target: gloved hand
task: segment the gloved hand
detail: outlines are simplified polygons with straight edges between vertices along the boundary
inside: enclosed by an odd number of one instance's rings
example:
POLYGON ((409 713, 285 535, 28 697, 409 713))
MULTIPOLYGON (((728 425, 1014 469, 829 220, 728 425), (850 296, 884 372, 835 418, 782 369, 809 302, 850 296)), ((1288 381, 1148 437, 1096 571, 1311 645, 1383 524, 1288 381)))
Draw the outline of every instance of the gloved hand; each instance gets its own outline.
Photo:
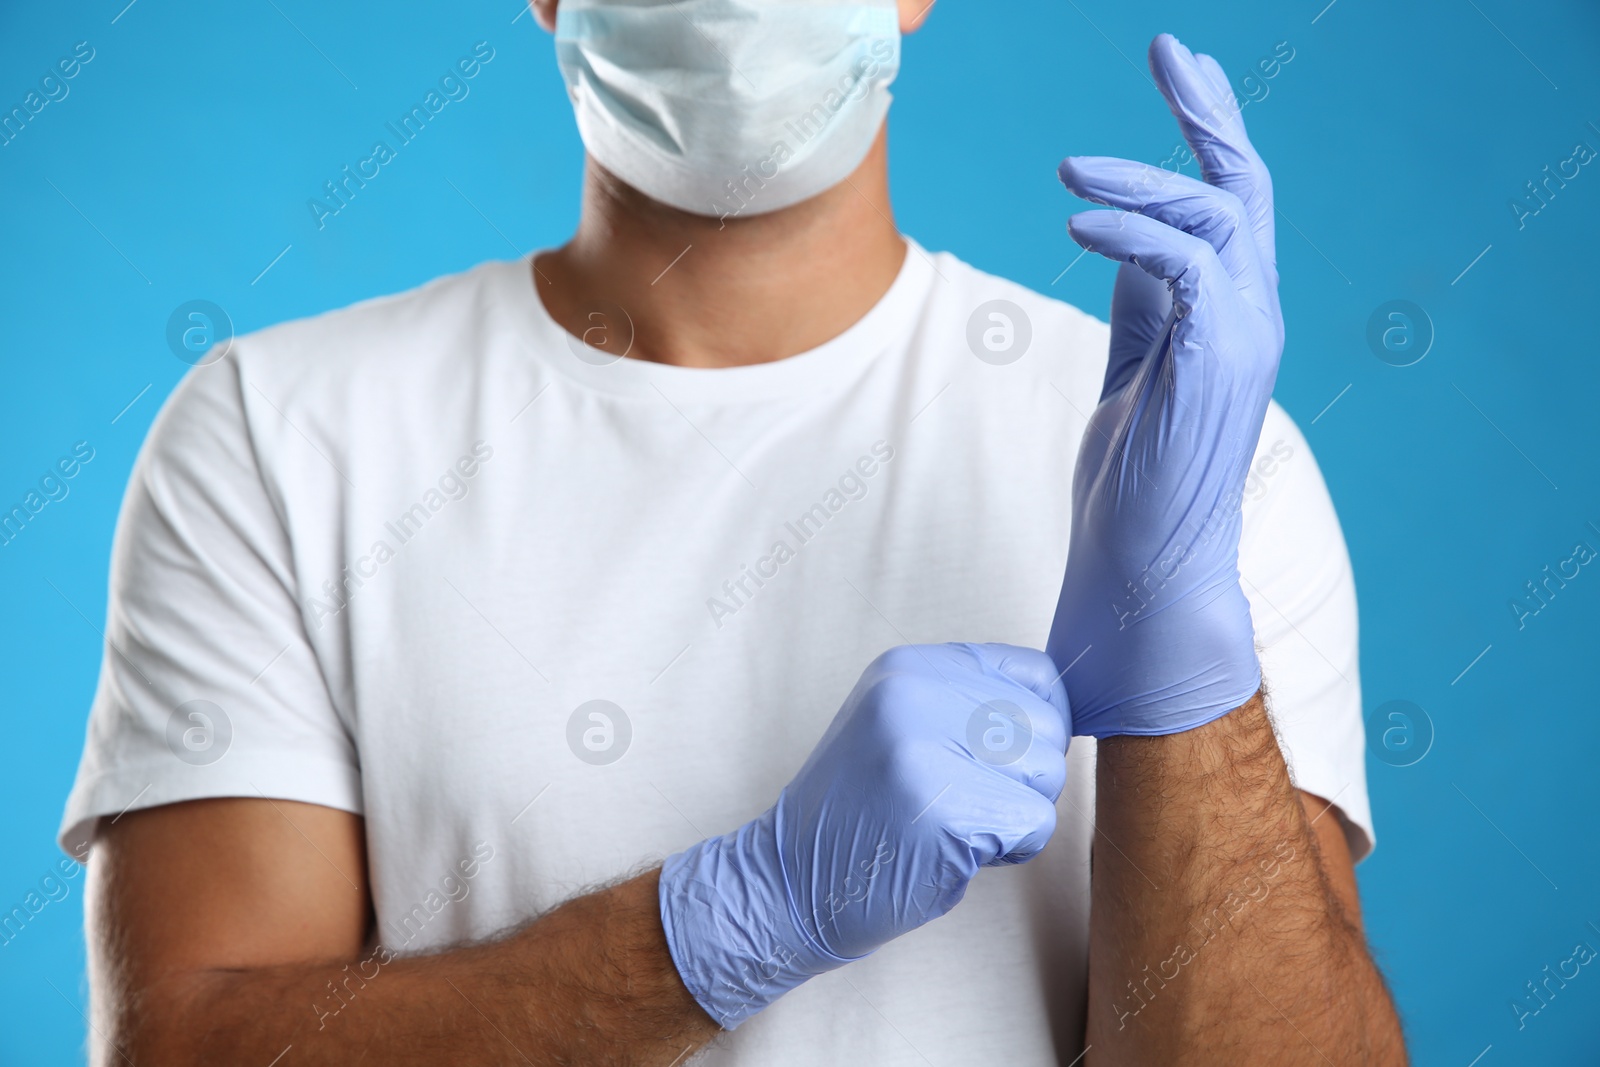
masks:
POLYGON ((667 859, 660 878, 661 916, 672 958, 689 991, 717 1023, 730 1030, 806 980, 857 959, 954 908, 980 866, 1026 862, 1042 850, 1055 828, 1055 802, 1065 784, 1066 703, 1056 668, 1042 652, 1002 645, 951 644, 892 648, 868 667, 806 763, 768 812, 728 835, 707 840, 667 859))
POLYGON ((1078 196, 1122 210, 1083 212, 1069 220, 1069 233, 1086 248, 1122 262, 1113 298, 1111 351, 1101 400, 1089 423, 1073 480, 1073 520, 1067 569, 1047 649, 1063 670, 1076 733, 1097 736, 1170 734, 1202 725, 1245 703, 1261 685, 1249 606, 1240 586, 1237 561, 1244 485, 1272 392, 1284 340, 1275 263, 1273 195, 1267 168, 1247 139, 1237 104, 1219 64, 1162 34, 1150 46, 1150 69, 1200 164, 1204 182, 1141 163, 1102 157, 1070 157, 1060 166, 1061 181, 1078 196))

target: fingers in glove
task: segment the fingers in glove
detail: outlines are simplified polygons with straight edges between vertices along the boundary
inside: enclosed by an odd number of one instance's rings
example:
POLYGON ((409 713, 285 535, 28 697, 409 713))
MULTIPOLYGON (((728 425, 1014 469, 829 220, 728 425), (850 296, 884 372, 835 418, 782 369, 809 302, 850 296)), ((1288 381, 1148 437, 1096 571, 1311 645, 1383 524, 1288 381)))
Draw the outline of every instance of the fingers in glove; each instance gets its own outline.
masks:
POLYGON ((1246 206, 1234 193, 1184 175, 1147 164, 1113 157, 1082 156, 1065 159, 1057 171, 1064 185, 1077 196, 1097 203, 1146 215, 1208 242, 1245 297, 1269 313, 1272 307, 1269 285, 1246 206))
POLYGON ((1148 56, 1151 73, 1196 157, 1206 182, 1236 194, 1247 210, 1268 278, 1276 286, 1275 222, 1273 188, 1269 170, 1249 140, 1239 106, 1219 65, 1210 56, 1197 56, 1169 34, 1161 34, 1152 42, 1148 56))
POLYGON ((1068 232, 1080 246, 1112 259, 1135 264, 1154 277, 1167 282, 1180 317, 1189 316, 1207 300, 1238 300, 1238 291, 1211 243, 1139 213, 1100 210, 1079 213, 1068 219, 1068 232))

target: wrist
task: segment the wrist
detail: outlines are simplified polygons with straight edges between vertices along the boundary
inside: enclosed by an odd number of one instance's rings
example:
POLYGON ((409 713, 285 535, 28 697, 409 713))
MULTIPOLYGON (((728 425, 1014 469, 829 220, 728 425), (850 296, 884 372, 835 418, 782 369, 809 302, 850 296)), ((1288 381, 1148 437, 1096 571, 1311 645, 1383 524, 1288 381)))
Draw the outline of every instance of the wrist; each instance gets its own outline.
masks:
POLYGON ((1160 736, 1192 730, 1215 720, 1245 704, 1262 685, 1248 600, 1236 580, 1202 599, 1200 591, 1146 613, 1116 616, 1102 605, 1069 605, 1064 598, 1047 650, 1062 668, 1072 708, 1073 734, 1106 738, 1120 736, 1160 736), (1075 625, 1075 619, 1104 619, 1100 627, 1075 625))
POLYGON ((672 960, 691 995, 721 1027, 731 1030, 810 978, 849 961, 832 955, 803 933, 786 882, 778 841, 776 808, 729 834, 705 840, 667 859, 662 868, 659 891, 660 915, 672 960))

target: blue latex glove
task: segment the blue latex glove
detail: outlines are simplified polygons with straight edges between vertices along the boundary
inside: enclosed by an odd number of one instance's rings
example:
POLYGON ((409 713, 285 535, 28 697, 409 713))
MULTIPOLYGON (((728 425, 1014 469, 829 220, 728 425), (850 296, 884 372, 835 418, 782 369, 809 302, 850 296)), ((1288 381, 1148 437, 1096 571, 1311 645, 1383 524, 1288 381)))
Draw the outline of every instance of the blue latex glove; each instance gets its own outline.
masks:
POLYGON ((1066 702, 1056 669, 1045 653, 1002 645, 953 644, 894 648, 870 664, 806 763, 767 813, 728 835, 707 840, 665 861, 660 880, 661 917, 673 960, 688 989, 713 1019, 729 1030, 811 977, 844 965, 951 910, 982 866, 1025 862, 1043 850, 1055 827, 1055 801, 1065 784, 1066 702))
POLYGON ((1273 196, 1268 170, 1247 139, 1237 103, 1218 64, 1162 34, 1150 47, 1150 69, 1201 166, 1204 182, 1141 163, 1102 157, 1071 157, 1060 165, 1060 178, 1079 197, 1122 210, 1081 212, 1069 221, 1069 233, 1086 248, 1122 262, 1113 298, 1111 354, 1100 402, 1089 423, 1074 478, 1071 552, 1047 650, 1064 669, 1076 733, 1096 736, 1169 734, 1200 726, 1245 703, 1261 685, 1248 602, 1240 586, 1237 563, 1243 489, 1274 384, 1284 339, 1275 262, 1273 196))

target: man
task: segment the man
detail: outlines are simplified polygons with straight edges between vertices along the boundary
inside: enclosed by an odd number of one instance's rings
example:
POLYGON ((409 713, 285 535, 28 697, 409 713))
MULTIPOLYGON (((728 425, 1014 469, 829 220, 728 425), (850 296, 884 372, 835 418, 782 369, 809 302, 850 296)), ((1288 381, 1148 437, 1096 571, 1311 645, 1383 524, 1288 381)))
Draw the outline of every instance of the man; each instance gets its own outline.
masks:
POLYGON ((1068 161, 1068 188, 1116 209, 1074 219, 1074 238, 1121 261, 1113 327, 904 241, 890 221, 882 119, 903 33, 926 13, 916 4, 552 1, 534 6, 556 41, 590 157, 581 227, 566 247, 239 340, 173 394, 139 460, 118 530, 105 664, 62 845, 93 844, 88 915, 98 1063, 679 1063, 713 1040, 709 1058, 749 1064, 1402 1062, 1396 1016, 1362 942, 1352 862, 1373 840, 1362 771, 1353 587, 1337 523, 1304 438, 1268 400, 1281 346, 1268 184, 1215 63, 1159 38, 1151 65, 1211 184, 1104 159, 1068 161), (1259 692, 1266 674, 1294 784, 1259 692))

